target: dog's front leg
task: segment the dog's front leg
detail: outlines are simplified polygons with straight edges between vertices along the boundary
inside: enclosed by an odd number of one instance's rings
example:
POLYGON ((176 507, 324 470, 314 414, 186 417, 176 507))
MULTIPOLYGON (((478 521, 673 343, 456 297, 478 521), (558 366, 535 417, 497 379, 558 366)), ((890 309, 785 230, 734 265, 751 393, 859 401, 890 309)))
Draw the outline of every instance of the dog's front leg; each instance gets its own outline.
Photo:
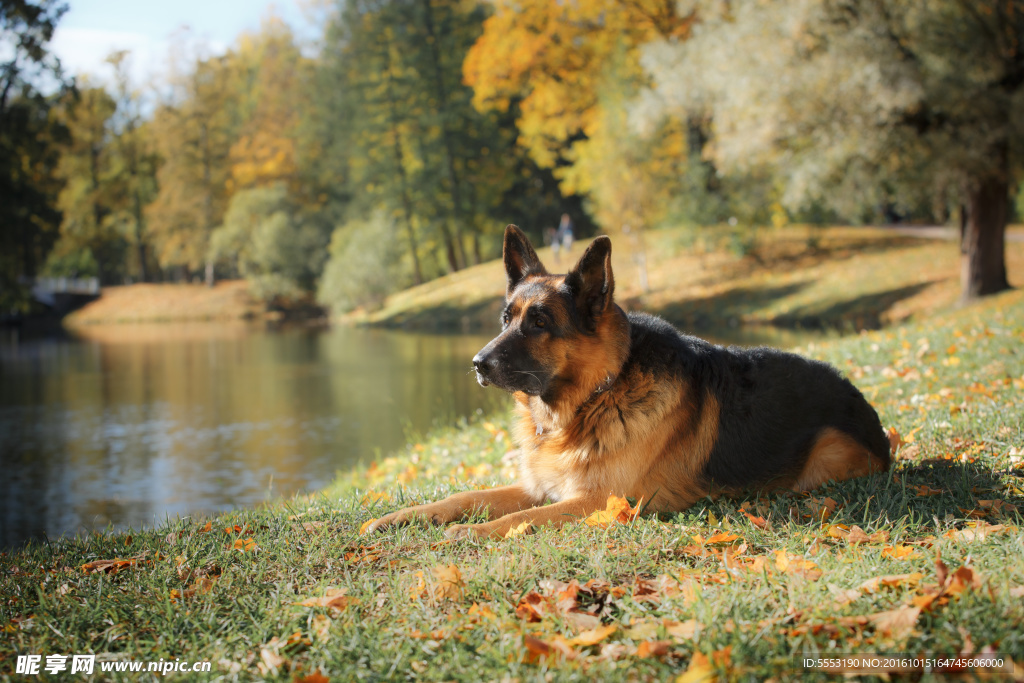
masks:
POLYGON ((469 525, 455 525, 446 530, 446 535, 453 538, 481 537, 502 538, 511 530, 527 522, 534 526, 552 525, 557 527, 569 522, 580 521, 594 512, 604 509, 607 501, 607 494, 586 496, 569 499, 548 505, 510 513, 486 523, 469 525))
POLYGON ((393 526, 404 525, 416 519, 422 519, 434 524, 443 524, 462 519, 474 513, 486 512, 489 519, 496 519, 508 514, 533 507, 543 501, 527 493, 521 486, 513 485, 487 489, 462 492, 437 502, 410 507, 386 515, 370 524, 366 530, 366 534, 393 526))

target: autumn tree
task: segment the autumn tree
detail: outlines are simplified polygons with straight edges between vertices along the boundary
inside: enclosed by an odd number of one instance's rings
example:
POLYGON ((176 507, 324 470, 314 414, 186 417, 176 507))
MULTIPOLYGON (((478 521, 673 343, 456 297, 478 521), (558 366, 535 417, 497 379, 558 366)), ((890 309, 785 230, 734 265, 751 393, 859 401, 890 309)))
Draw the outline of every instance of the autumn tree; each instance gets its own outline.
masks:
POLYGON ((221 220, 230 198, 228 181, 231 177, 231 150, 237 139, 241 123, 239 102, 245 84, 233 53, 215 57, 197 58, 188 62, 172 77, 168 94, 155 112, 151 130, 162 164, 158 173, 159 192, 145 213, 160 263, 163 268, 180 267, 189 272, 203 272, 207 284, 213 284, 214 264, 209 252, 210 236, 221 220))
POLYGON ((132 82, 130 74, 130 54, 124 50, 111 53, 107 60, 114 72, 114 94, 115 110, 111 123, 114 135, 111 172, 117 187, 114 207, 115 218, 120 225, 122 234, 131 236, 135 249, 135 265, 138 281, 145 282, 150 279, 149 262, 153 257, 150 252, 144 208, 157 195, 156 174, 159 163, 149 136, 150 131, 143 114, 142 94, 132 82))
POLYGON ((65 181, 56 206, 62 211, 61 236, 47 266, 54 274, 73 275, 75 270, 87 263, 89 272, 79 272, 78 275, 98 275, 105 284, 119 282, 123 272, 126 243, 114 214, 120 192, 119 179, 114 178, 112 146, 114 137, 112 122, 116 109, 116 101, 101 87, 90 87, 86 80, 81 89, 66 96, 56 112, 68 131, 70 139, 63 148, 57 174, 65 181))
POLYGON ((705 150, 723 169, 733 172, 759 167, 771 168, 784 190, 784 202, 793 209, 823 203, 850 217, 878 205, 915 206, 930 197, 959 196, 964 206, 962 297, 966 300, 1008 288, 1004 246, 1010 188, 1021 168, 1022 118, 1018 115, 1024 86, 1024 4, 997 0, 841 0, 762 3, 750 0, 726 6, 713 1, 696 3, 700 21, 691 40, 679 44, 663 39, 649 49, 645 62, 657 86, 646 104, 660 116, 665 107, 683 117, 699 111, 713 118, 715 136, 705 150))

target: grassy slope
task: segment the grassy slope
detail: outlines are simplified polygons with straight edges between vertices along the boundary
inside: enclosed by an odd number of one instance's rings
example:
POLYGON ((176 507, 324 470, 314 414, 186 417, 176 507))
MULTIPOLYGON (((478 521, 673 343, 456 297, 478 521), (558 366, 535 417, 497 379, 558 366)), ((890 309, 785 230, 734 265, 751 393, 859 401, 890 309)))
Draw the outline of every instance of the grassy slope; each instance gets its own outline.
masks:
POLYGON ((68 316, 65 321, 73 326, 107 323, 142 322, 164 322, 188 320, 234 320, 261 317, 265 306, 249 297, 247 282, 240 280, 219 282, 213 288, 198 284, 139 284, 123 286, 104 287, 100 298, 68 316))
MULTIPOLYGON (((639 246, 624 236, 614 237, 613 262, 616 275, 617 298, 629 307, 659 314, 672 322, 695 330, 712 330, 732 321, 790 327, 853 329, 873 328, 912 319, 953 305, 959 294, 959 253, 954 242, 901 236, 885 229, 788 227, 760 232, 754 253, 741 258, 728 251, 723 230, 710 230, 700 235, 681 229, 655 231, 645 235, 650 291, 642 293, 634 258, 639 246), (808 249, 809 237, 817 241, 816 249, 808 249)), ((349 321, 421 329, 475 329, 495 326, 505 286, 501 262, 492 261, 392 295, 380 310, 349 315, 349 321)), ((1024 242, 1007 242, 1007 258, 1010 275, 1024 272, 1024 242)), ((541 249, 540 258, 553 271, 565 271, 567 258, 555 265, 549 249, 541 249)), ((789 343, 785 333, 772 340, 776 343, 789 343)))
POLYGON ((823 488, 810 495, 777 495, 749 501, 703 501, 672 520, 643 519, 603 529, 580 525, 479 544, 446 542, 440 529, 412 527, 370 538, 357 535, 360 524, 400 505, 431 500, 468 486, 499 483, 509 476, 499 457, 510 448, 506 415, 441 430, 364 470, 343 477, 328 491, 267 507, 224 514, 205 532, 197 520, 176 521, 156 530, 60 541, 0 557, 0 678, 10 673, 17 653, 104 653, 107 658, 212 660, 215 676, 290 680, 320 670, 336 679, 497 680, 507 675, 525 680, 591 680, 660 679, 699 667, 704 656, 728 679, 807 679, 797 656, 819 652, 954 653, 991 647, 1024 663, 1024 532, 1015 506, 1024 505, 1021 459, 1024 448, 1024 292, 1012 292, 918 324, 817 344, 802 351, 833 362, 854 378, 890 424, 913 439, 891 473, 823 488), (566 644, 578 631, 579 614, 549 608, 539 620, 521 619, 555 590, 550 581, 601 581, 576 597, 576 607, 594 606, 608 634, 594 645, 566 644), (934 558, 940 555, 951 571, 966 564, 980 580, 975 588, 966 572, 920 615, 915 610, 939 582, 934 558), (137 566, 113 574, 82 572, 83 563, 117 557, 141 557, 137 566), (888 539, 851 545, 839 524, 887 533, 888 539), (345 590, 331 608, 295 605, 334 588, 345 590), (911 575, 868 590, 863 582, 888 575, 911 575), (743 514, 742 507, 768 522, 762 529, 743 514), (738 538, 706 542, 722 533, 738 538), (538 655, 547 646, 563 654, 538 655))

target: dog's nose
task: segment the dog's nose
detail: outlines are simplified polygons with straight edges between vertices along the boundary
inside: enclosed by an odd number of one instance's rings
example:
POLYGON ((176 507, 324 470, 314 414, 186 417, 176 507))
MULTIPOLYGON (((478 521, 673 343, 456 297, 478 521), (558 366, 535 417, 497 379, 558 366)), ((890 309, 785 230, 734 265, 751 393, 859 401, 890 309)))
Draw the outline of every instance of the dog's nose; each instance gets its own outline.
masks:
POLYGON ((472 360, 473 366, 477 373, 483 376, 488 375, 493 368, 494 362, 491 354, 485 354, 481 352, 476 355, 472 360))

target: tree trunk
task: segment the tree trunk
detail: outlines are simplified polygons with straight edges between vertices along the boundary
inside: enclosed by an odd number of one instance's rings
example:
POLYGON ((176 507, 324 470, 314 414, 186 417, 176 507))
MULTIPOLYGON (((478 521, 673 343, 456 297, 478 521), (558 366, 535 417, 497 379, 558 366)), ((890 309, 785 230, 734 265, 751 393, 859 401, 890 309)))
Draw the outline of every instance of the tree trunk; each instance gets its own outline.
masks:
POLYGON ((464 221, 460 182, 454 163, 454 144, 448 116, 448 98, 444 81, 440 53, 439 38, 435 31, 432 0, 422 0, 426 30, 435 79, 437 100, 437 111, 441 125, 446 171, 449 180, 453 207, 454 241, 459 268, 467 265, 462 236, 462 225, 464 221))
POLYGON ((1009 288, 1005 263, 1005 233, 1008 211, 1008 181, 1004 173, 977 180, 967 191, 966 212, 967 216, 963 226, 961 249, 961 302, 967 302, 982 296, 993 294, 1009 288))
POLYGON ((392 141, 392 149, 398 174, 401 198, 404 213, 406 232, 413 264, 415 284, 419 285, 424 283, 418 252, 418 246, 412 222, 412 209, 407 187, 407 179, 401 146, 397 104, 392 89, 392 77, 391 64, 392 52, 391 43, 387 40, 385 32, 385 57, 390 67, 384 76, 386 97, 388 102, 392 141))

